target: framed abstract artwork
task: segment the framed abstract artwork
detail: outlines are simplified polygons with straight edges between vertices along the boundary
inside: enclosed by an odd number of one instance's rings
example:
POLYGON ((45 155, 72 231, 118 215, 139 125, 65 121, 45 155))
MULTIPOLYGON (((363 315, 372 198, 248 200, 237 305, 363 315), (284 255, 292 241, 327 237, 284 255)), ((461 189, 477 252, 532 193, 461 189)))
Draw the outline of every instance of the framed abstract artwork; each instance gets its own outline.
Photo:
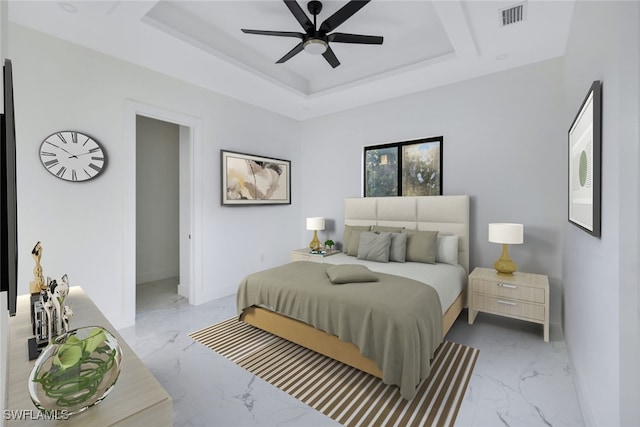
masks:
POLYGON ((291 161, 235 152, 221 150, 221 169, 222 175, 221 204, 231 206, 256 205, 272 205, 291 204, 291 161))
POLYGON ((419 196, 442 195, 442 176, 443 136, 365 147, 364 151, 364 197, 401 196, 419 196))
POLYGON ((568 132, 568 170, 568 218, 570 222, 593 236, 599 237, 601 233, 601 166, 602 144, 602 85, 600 81, 594 81, 589 90, 568 132))

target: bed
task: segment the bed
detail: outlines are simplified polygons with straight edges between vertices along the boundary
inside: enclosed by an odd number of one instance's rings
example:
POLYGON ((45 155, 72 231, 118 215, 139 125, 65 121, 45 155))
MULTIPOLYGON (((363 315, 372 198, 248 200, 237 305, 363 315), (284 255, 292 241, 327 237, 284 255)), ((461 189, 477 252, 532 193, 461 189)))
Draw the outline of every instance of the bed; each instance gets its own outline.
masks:
MULTIPOLYGON (((324 271, 332 265, 364 265, 383 280, 392 280, 399 276, 406 277, 405 281, 426 282, 434 289, 438 303, 430 309, 431 323, 442 329, 436 333, 438 342, 444 337, 466 304, 466 291, 469 263, 469 196, 430 196, 426 197, 345 198, 345 227, 375 226, 383 230, 397 228, 420 231, 437 231, 439 236, 457 236, 457 265, 441 263, 431 264, 416 262, 399 263, 393 262, 385 263, 362 260, 342 253, 324 258, 325 264, 318 266, 300 264, 296 266, 286 265, 271 271, 272 275, 282 274, 282 283, 289 279, 291 286, 308 279, 291 279, 294 270, 308 269, 308 277, 326 277, 324 271)), ((411 380, 400 379, 390 374, 388 365, 365 344, 350 336, 346 337, 353 342, 346 341, 342 333, 325 326, 327 322, 320 322, 320 327, 311 326, 310 321, 297 320, 298 315, 286 315, 276 312, 277 303, 251 304, 257 300, 247 297, 244 280, 238 292, 238 313, 243 321, 381 378, 387 383, 400 385, 403 398, 410 399, 419 381, 408 387, 411 380)), ((429 372, 429 358, 420 357, 422 365, 413 369, 421 381, 429 372)), ((252 288, 265 290, 261 282, 252 288)), ((412 323, 412 319, 403 319, 397 321, 412 323)), ((335 302, 326 304, 327 308, 334 306, 335 302)), ((272 298, 276 291, 267 292, 272 298)), ((298 301, 293 296, 289 301, 298 301)), ((406 354, 414 351, 405 349, 406 354)))

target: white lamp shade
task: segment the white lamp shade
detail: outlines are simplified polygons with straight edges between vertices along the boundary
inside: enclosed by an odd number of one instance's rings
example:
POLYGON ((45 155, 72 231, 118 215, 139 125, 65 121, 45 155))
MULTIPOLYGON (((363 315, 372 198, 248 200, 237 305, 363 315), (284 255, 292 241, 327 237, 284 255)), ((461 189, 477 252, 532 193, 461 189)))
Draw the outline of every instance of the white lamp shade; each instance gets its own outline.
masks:
POLYGON ((505 223, 489 223, 489 241, 494 243, 511 244, 523 244, 523 224, 505 223))
POLYGON ((325 218, 323 217, 311 217, 306 219, 306 229, 309 230, 324 230, 325 228, 325 218))

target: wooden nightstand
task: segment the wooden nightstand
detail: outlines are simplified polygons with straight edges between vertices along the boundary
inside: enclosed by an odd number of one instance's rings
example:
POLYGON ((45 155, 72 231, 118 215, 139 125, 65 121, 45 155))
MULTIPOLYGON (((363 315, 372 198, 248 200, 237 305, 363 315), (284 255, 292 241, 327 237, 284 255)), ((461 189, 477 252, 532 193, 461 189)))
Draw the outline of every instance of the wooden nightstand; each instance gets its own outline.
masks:
POLYGON ((547 276, 535 274, 516 272, 512 275, 506 275, 498 274, 494 269, 480 268, 475 268, 469 277, 469 296, 468 323, 472 325, 479 311, 528 321, 544 325, 544 341, 549 342, 549 285, 547 276))
POLYGON ((341 251, 334 249, 326 250, 326 254, 313 254, 309 253, 309 248, 303 248, 291 251, 291 262, 302 261, 323 262, 323 258, 339 253, 341 251))

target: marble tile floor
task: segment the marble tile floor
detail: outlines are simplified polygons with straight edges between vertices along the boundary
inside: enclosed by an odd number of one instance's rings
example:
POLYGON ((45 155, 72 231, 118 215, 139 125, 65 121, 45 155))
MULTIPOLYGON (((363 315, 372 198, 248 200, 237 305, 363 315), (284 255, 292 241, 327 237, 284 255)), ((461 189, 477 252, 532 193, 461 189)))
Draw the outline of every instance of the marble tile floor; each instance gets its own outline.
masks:
POLYGON ((136 285, 136 312, 140 314, 151 311, 170 308, 181 302, 188 303, 185 298, 177 294, 177 288, 179 281, 179 277, 172 277, 160 280, 136 285))
MULTIPOLYGON (((186 334, 235 315, 235 295, 197 306, 190 306, 186 299, 177 295, 175 281, 163 281, 158 287, 148 283, 138 289, 136 325, 118 331, 172 396, 174 412, 173 424, 177 427, 204 426, 244 427, 255 426, 313 427, 339 425, 335 422, 190 339, 186 334)), ((456 421, 456 426, 464 427, 523 426, 584 426, 573 380, 572 373, 561 331, 552 327, 550 343, 543 343, 542 326, 479 313, 474 326, 469 324, 464 311, 445 339, 481 349, 480 355, 456 421)))

